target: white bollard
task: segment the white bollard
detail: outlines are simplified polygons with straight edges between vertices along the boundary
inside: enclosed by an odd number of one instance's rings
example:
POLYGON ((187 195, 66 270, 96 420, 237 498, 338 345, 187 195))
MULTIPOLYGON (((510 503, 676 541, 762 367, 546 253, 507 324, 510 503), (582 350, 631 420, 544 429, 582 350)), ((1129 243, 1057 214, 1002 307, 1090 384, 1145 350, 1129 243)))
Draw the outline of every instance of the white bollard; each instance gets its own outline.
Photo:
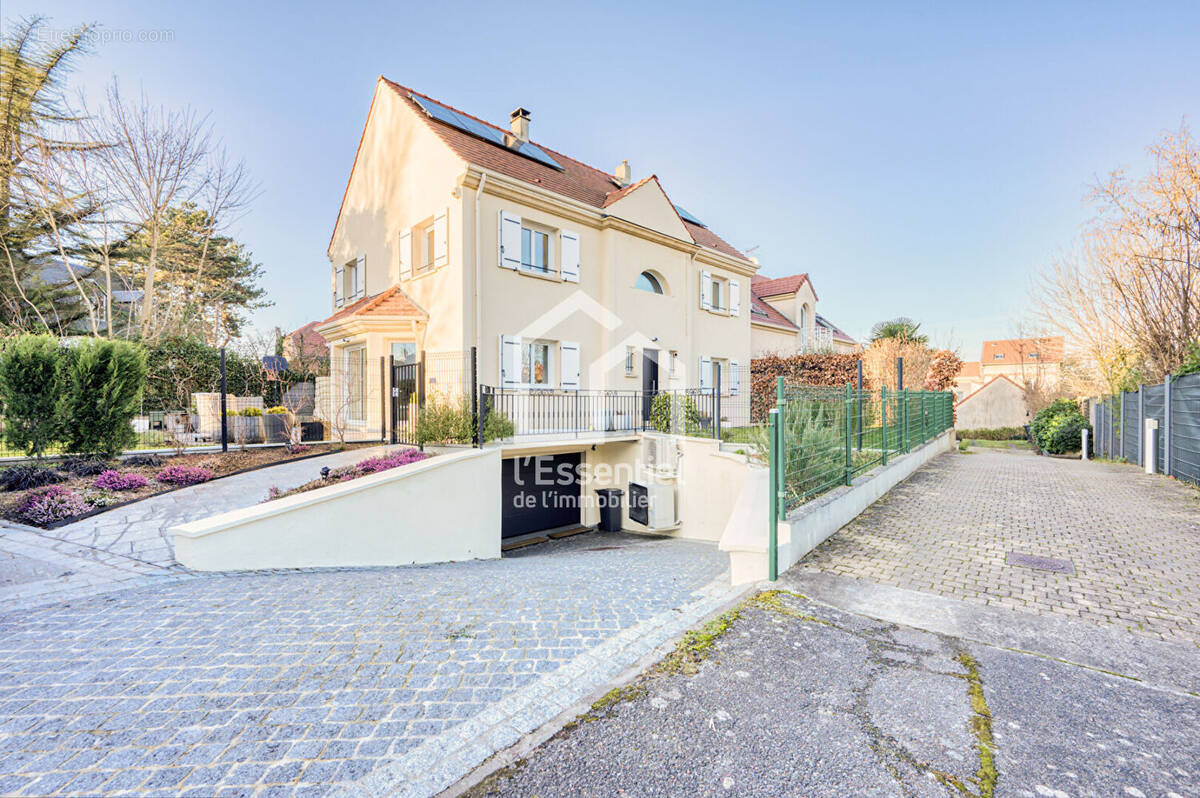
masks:
POLYGON ((1143 460, 1145 473, 1150 474, 1156 473, 1157 455, 1157 443, 1158 421, 1155 419, 1145 419, 1143 433, 1143 460))
POLYGON ((1082 431, 1082 441, 1081 460, 1089 460, 1089 430, 1085 427, 1082 431))

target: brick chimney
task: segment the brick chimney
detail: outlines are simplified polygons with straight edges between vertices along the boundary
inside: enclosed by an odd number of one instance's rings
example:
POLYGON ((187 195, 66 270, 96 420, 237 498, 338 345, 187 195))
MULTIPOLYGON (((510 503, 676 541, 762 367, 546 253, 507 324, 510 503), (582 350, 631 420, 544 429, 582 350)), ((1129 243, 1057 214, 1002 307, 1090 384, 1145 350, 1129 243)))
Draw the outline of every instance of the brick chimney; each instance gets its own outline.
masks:
POLYGON ((530 112, 522 107, 519 107, 511 113, 510 126, 512 135, 523 142, 529 142, 530 112))
POLYGON ((620 165, 616 168, 614 176, 619 186, 624 187, 630 185, 631 181, 631 168, 627 160, 623 160, 620 165))

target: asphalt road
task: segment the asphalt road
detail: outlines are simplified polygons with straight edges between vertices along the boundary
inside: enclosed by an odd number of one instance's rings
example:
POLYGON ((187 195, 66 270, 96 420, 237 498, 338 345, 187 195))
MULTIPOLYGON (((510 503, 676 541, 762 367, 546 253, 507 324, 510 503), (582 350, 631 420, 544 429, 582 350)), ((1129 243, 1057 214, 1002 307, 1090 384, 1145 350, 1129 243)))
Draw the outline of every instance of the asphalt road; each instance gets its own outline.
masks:
POLYGON ((693 638, 682 655, 672 657, 517 761, 469 789, 473 796, 957 796, 1200 796, 1200 696, 1168 677, 1122 675, 962 635, 932 632, 831 607, 790 592, 763 594, 741 606, 707 648, 708 637, 693 638))

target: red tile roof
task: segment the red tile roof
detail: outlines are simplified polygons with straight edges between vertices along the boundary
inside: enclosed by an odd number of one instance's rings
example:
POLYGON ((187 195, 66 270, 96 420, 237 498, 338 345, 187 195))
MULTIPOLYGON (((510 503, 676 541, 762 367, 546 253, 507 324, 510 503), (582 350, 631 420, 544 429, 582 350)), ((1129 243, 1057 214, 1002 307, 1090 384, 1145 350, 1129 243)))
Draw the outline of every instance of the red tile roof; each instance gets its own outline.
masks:
POLYGON ((969 362, 963 362, 958 372, 957 376, 965 378, 981 378, 981 363, 978 361, 971 361, 969 362))
POLYGON ((352 316, 386 316, 425 319, 428 315, 422 310, 400 289, 399 285, 394 285, 381 293, 371 297, 366 297, 346 306, 327 319, 318 323, 320 326, 352 316))
POLYGON ((652 180, 657 181, 656 175, 651 175, 622 188, 617 189, 609 192, 602 207, 607 207, 618 201, 647 183, 652 180))
MULTIPOLYGON (((437 121, 427 115, 411 97, 416 96, 439 104, 504 134, 511 132, 433 98, 381 77, 383 81, 417 112, 418 116, 457 154, 469 163, 516 178, 595 207, 603 209, 649 180, 656 179, 652 176, 627 187, 621 188, 612 175, 571 158, 541 143, 533 142, 564 168, 559 170, 468 134, 454 127, 437 121)), ((749 259, 707 228, 683 222, 695 243, 741 260, 749 259)))
POLYGON ((960 406, 964 403, 1001 380, 1005 380, 1015 386, 1019 389, 1023 390, 1017 382, 1007 375, 999 375, 992 378, 983 384, 975 390, 961 399, 954 403, 956 407, 960 406))
POLYGON ((299 346, 302 350, 300 354, 308 356, 322 356, 328 354, 328 341, 316 331, 316 327, 323 322, 312 321, 289 333, 284 338, 294 346, 299 346))
MULTIPOLYGON (((812 288, 812 284, 807 272, 773 279, 757 275, 752 282, 752 288, 754 292, 763 297, 769 297, 797 292, 800 287, 807 281, 812 288)), ((813 290, 815 297, 815 286, 813 290)))
POLYGON ((1062 362, 1065 342, 1063 337, 1026 338, 984 341, 981 359, 984 364, 1002 363, 1013 364, 1031 360, 1042 362, 1062 362), (1031 354, 1037 354, 1037 358, 1030 358, 1031 354), (996 354, 1004 355, 997 360, 996 354))
POLYGON ((764 300, 755 294, 752 289, 751 294, 751 322, 757 324, 765 324, 778 327, 793 332, 797 332, 801 329, 764 300))

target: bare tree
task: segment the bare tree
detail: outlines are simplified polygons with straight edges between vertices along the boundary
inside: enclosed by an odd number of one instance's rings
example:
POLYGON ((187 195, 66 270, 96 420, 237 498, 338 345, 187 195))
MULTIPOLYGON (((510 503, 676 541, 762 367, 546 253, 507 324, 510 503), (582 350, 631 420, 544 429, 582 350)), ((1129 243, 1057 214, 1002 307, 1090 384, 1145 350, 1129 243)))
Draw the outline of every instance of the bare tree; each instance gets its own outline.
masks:
POLYGON ((1118 170, 1095 186, 1090 198, 1099 213, 1086 228, 1076 252, 1055 262, 1035 284, 1034 296, 1041 323, 1066 335, 1099 381, 1111 392, 1133 377, 1155 382, 1184 360, 1188 346, 1200 337, 1200 149, 1192 141, 1186 124, 1176 133, 1169 133, 1147 150, 1155 163, 1148 174, 1135 180, 1118 170))
POLYGON ((204 166, 211 149, 211 133, 207 119, 190 110, 170 110, 152 105, 144 95, 130 103, 122 95, 115 79, 108 89, 106 109, 83 122, 90 139, 109 144, 103 150, 103 172, 138 228, 145 232, 149 247, 144 266, 142 306, 140 324, 142 337, 153 338, 160 326, 157 314, 155 288, 164 222, 168 209, 174 204, 190 200, 202 190, 205 183, 204 166))

